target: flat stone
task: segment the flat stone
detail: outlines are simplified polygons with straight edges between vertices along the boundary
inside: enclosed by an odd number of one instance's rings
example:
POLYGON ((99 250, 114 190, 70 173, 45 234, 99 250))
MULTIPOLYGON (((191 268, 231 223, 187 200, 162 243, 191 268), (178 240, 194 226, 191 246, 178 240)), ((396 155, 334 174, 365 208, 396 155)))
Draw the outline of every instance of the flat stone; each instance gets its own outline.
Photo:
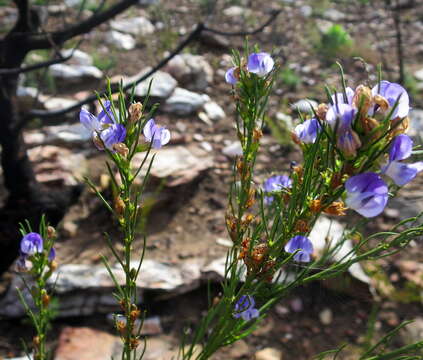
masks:
POLYGON ((225 16, 234 18, 243 17, 247 16, 251 14, 251 10, 250 9, 234 5, 235 6, 231 6, 223 10, 223 13, 225 16))
POLYGON ((222 107, 215 102, 211 101, 205 103, 203 107, 206 114, 209 119, 213 121, 218 121, 223 119, 227 116, 222 108, 222 107))
MULTIPOLYGON (((310 233, 309 238, 313 244, 316 256, 319 256, 325 250, 327 246, 334 247, 341 241, 344 231, 344 227, 342 224, 335 220, 330 219, 324 216, 320 216, 315 225, 310 233)), ((356 255, 352 252, 353 246, 351 240, 347 239, 343 243, 332 256, 333 261, 340 261, 344 262, 354 257, 356 255)), ((365 273, 359 263, 355 263, 349 267, 348 272, 355 278, 367 284, 370 284, 370 278, 365 273)))
POLYGON ((70 60, 71 63, 77 65, 89 66, 93 65, 93 59, 91 55, 78 49, 66 49, 61 51, 61 55, 64 57, 72 56, 70 60))
POLYGON ((409 125, 409 129, 407 135, 419 140, 420 137, 423 137, 423 109, 413 108, 409 113, 409 118, 410 120, 409 125))
POLYGON ((236 141, 232 143, 223 148, 222 153, 230 158, 234 158, 243 154, 243 152, 241 144, 239 141, 236 141))
POLYGON ((73 99, 58 97, 51 97, 43 95, 40 95, 39 99, 42 104, 42 108, 49 111, 62 109, 75 105, 77 101, 73 99))
POLYGON ((213 82, 213 69, 203 56, 186 53, 187 54, 179 54, 170 60, 165 69, 183 86, 191 90, 204 91, 209 84, 213 82))
POLYGON ((186 116, 194 113, 207 102, 207 98, 200 94, 192 92, 188 90, 181 88, 177 87, 172 94, 166 101, 164 107, 164 111, 177 115, 186 116))
POLYGON ((88 65, 78 65, 58 64, 54 64, 49 67, 49 71, 52 76, 57 79, 64 80, 72 82, 78 82, 89 79, 95 79, 95 80, 103 78, 103 74, 101 70, 100 70, 94 66, 88 65))
POLYGON ((281 351, 277 349, 268 347, 256 352, 254 359, 257 360, 281 360, 283 359, 283 355, 281 351))
MULTIPOLYGON (((194 180, 213 165, 212 158, 209 156, 199 157, 193 154, 198 151, 196 147, 192 147, 191 151, 182 146, 169 146, 158 150, 151 150, 149 157, 155 155, 155 159, 151 168, 150 175, 161 182, 161 181, 165 180, 166 187, 173 187, 192 182, 194 180)), ((134 156, 133 164, 135 168, 141 164, 141 162, 144 158, 144 154, 141 153, 134 156)), ((140 179, 144 178, 145 174, 142 170, 140 173, 140 179)))
POLYGON ((118 49, 129 50, 131 50, 135 48, 136 44, 136 42, 132 35, 119 32, 119 31, 112 30, 108 32, 107 32, 105 36, 105 38, 106 42, 112 45, 118 49))
POLYGON ((120 19, 112 21, 110 23, 111 28, 120 32, 130 34, 136 36, 143 36, 151 34, 155 31, 155 27, 147 18, 143 17, 134 17, 132 18, 120 19))
POLYGON ((328 9, 324 12, 323 17, 333 22, 338 22, 344 19, 345 18, 345 14, 337 9, 331 8, 329 9, 328 9))
MULTIPOLYGON (((164 99, 171 95, 175 89, 177 85, 177 81, 169 74, 161 71, 157 71, 151 76, 142 82, 138 84, 135 88, 135 96, 143 98, 147 95, 151 80, 152 80, 150 92, 150 96, 153 97, 164 99)), ((152 68, 147 68, 135 76, 126 80, 129 82, 134 79, 144 75, 149 72, 152 68)))
POLYGON ((418 70, 414 73, 414 77, 419 81, 423 82, 423 68, 418 70))
POLYGON ((304 99, 300 100, 291 105, 290 108, 295 111, 300 111, 301 113, 312 114, 313 114, 313 108, 317 108, 318 104, 316 101, 309 99, 304 99))
POLYGON ((109 333, 86 327, 66 327, 61 331, 54 359, 57 360, 103 360, 111 358, 119 353, 120 339, 116 336, 110 335, 109 333))

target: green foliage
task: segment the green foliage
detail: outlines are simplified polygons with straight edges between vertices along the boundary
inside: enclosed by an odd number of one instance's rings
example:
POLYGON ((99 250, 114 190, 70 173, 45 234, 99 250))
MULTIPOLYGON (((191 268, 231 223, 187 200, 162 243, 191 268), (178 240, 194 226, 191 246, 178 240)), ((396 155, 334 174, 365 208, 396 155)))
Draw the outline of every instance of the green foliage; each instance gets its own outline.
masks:
POLYGON ((331 61, 335 58, 339 58, 348 57, 351 55, 351 50, 353 45, 353 41, 347 31, 339 24, 334 24, 322 35, 318 44, 317 45, 317 51, 326 59, 331 61))
POLYGON ((107 56, 104 56, 104 54, 100 54, 99 52, 95 52, 92 54, 93 58, 93 65, 100 69, 100 70, 105 71, 109 70, 115 67, 117 63, 117 61, 116 56, 112 53, 109 52, 107 56))
POLYGON ((287 87, 291 90, 295 90, 301 83, 301 77, 293 70, 287 66, 286 66, 281 69, 280 75, 280 79, 283 85, 287 87))

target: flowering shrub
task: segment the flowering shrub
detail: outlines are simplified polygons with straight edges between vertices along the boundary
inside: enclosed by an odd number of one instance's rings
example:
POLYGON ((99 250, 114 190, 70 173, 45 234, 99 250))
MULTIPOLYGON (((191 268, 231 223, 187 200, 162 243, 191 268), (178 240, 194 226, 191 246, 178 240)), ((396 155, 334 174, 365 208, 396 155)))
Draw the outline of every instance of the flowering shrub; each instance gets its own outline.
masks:
MULTIPOLYGON (((292 139, 301 147, 304 163, 294 165, 290 174, 272 175, 260 187, 253 179, 267 104, 277 70, 273 59, 268 53, 256 51, 242 58, 238 53, 234 55, 234 66, 226 72, 225 79, 232 87, 232 93, 239 118, 236 123, 237 135, 242 147, 242 155, 236 159, 225 220, 228 232, 233 244, 227 255, 221 293, 210 305, 208 311, 190 337, 183 337, 178 359, 209 359, 217 350, 249 335, 266 315, 268 310, 292 289, 303 284, 340 275, 355 263, 387 256, 405 247, 413 239, 423 234, 423 226, 418 223, 419 217, 404 220, 387 232, 373 234, 370 238, 360 237, 351 250, 339 261, 332 260, 333 256, 351 234, 347 231, 337 244, 328 244, 323 254, 316 255, 309 234, 321 214, 343 216, 350 209, 369 219, 382 213, 389 199, 399 187, 411 181, 423 167, 423 162, 402 162, 413 155, 413 142, 405 133, 408 127, 409 98, 406 91, 398 84, 380 81, 371 89, 360 84, 355 90, 347 87, 342 76, 342 91, 334 93, 327 89, 328 101, 315 108, 310 119, 301 118, 301 123, 293 130, 292 139), (378 239, 378 243, 370 242, 371 238, 378 239)), ((108 244, 117 262, 125 272, 125 286, 120 285, 116 280, 111 267, 104 258, 104 263, 116 287, 114 295, 121 308, 121 313, 115 315, 115 326, 123 342, 123 360, 140 359, 136 352, 142 340, 141 331, 144 314, 138 307, 136 283, 144 256, 145 248, 140 255, 134 256, 132 249, 137 223, 143 215, 142 200, 143 192, 154 157, 148 158, 152 149, 159 150, 170 141, 170 131, 156 124, 152 113, 130 99, 129 108, 122 93, 116 103, 111 101, 111 93, 103 105, 103 110, 97 117, 82 109, 79 120, 92 134, 95 146, 106 152, 108 159, 106 165, 116 191, 115 198, 109 203, 90 180, 86 180, 118 222, 124 247, 123 255, 119 255, 107 237, 108 244), (134 169, 130 164, 136 153, 144 153, 140 167, 134 169), (132 184, 144 166, 146 174, 140 187, 135 188, 132 184)), ((43 247, 42 235, 30 232, 23 237, 21 262, 40 258, 46 265, 52 247, 43 247)), ((423 346, 422 341, 394 351, 400 356, 423 346)), ((383 359, 373 356, 377 345, 363 352, 363 359, 383 359)))

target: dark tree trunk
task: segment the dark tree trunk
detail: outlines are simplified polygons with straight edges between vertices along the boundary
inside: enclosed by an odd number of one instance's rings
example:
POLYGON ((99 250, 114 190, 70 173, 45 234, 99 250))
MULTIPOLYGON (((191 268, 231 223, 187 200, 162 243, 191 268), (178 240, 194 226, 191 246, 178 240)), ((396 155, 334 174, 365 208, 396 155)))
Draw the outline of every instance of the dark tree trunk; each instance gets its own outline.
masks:
MULTIPOLYGON (((80 192, 79 188, 67 188, 60 191, 50 191, 37 182, 31 163, 27 155, 26 148, 22 134, 22 118, 17 99, 18 73, 0 75, 0 129, 1 163, 3 171, 4 184, 9 194, 5 205, 0 211, 0 243, 1 247, 0 256, 0 274, 9 268, 12 263, 16 258, 18 253, 20 236, 18 230, 18 224, 27 218, 36 227, 42 214, 46 214, 48 220, 54 225, 60 221, 69 205, 76 199, 80 192)), ((22 22, 28 18, 25 11, 20 11, 19 21, 11 31, 0 43, 0 69, 11 69, 20 68, 27 53, 25 44, 21 42, 13 35, 31 30, 31 24, 22 22)))

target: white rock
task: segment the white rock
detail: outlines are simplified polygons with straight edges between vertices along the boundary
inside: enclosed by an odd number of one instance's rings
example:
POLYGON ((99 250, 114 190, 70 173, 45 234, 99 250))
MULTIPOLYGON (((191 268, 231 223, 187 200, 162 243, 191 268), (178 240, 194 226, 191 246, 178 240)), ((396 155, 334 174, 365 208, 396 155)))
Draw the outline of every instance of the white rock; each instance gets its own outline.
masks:
POLYGON ((154 26, 147 18, 143 17, 134 17, 130 18, 115 20, 110 22, 112 29, 119 31, 123 33, 127 33, 136 36, 144 36, 150 34, 152 34, 155 30, 154 26))
POLYGON ((333 22, 338 22, 344 19, 345 18, 345 14, 336 9, 332 8, 330 8, 324 12, 323 17, 333 22))
POLYGON ((105 38, 106 42, 114 46, 119 49, 127 50, 131 50, 135 48, 136 44, 136 42, 132 35, 119 32, 119 31, 112 30, 108 32, 107 31, 105 38))
POLYGON ((77 82, 82 80, 95 79, 101 79, 103 76, 103 72, 96 67, 87 65, 78 65, 58 64, 54 64, 49 67, 50 74, 55 78, 59 79, 73 82, 77 82))
POLYGON ((166 67, 166 69, 180 84, 189 89, 192 90, 202 91, 206 89, 209 84, 213 82, 213 69, 203 56, 186 53, 177 55, 172 59, 171 59, 166 67))
POLYGON ((77 143, 84 143, 91 140, 92 134, 80 123, 76 123, 71 125, 65 124, 67 125, 52 126, 44 128, 47 135, 46 142, 55 143, 68 143, 72 144, 77 143))
MULTIPOLYGON (((312 230, 309 236, 309 238, 313 244, 316 256, 319 256, 328 246, 332 248, 336 247, 343 238, 344 226, 335 220, 331 220, 324 216, 320 216, 312 230)), ((335 261, 340 261, 344 262, 355 257, 356 255, 353 251, 353 244, 351 240, 348 239, 343 241, 342 245, 337 248, 336 252, 332 254, 332 259, 335 261)), ((360 263, 355 263, 350 266, 348 270, 351 275, 357 279, 367 284, 370 284, 370 280, 361 267, 360 263)))
MULTIPOLYGON (((150 94, 151 97, 157 97, 162 99, 166 98, 172 94, 175 89, 177 85, 177 81, 169 74, 161 71, 158 71, 142 82, 138 84, 135 88, 135 95, 139 97, 145 97, 147 94, 149 86, 151 80, 153 80, 151 85, 150 94)), ((147 68, 127 81, 130 82, 134 78, 139 77, 151 70, 151 68, 147 68)))
POLYGON ((74 64, 79 65, 84 65, 89 66, 93 65, 93 61, 92 56, 78 49, 72 50, 74 49, 66 49, 61 51, 61 55, 64 57, 68 57, 68 56, 72 55, 70 61, 73 61, 74 64))
POLYGON ((415 78, 419 81, 422 81, 423 83, 423 68, 421 69, 420 69, 414 73, 415 78))
POLYGON ((409 129, 407 135, 408 135, 419 140, 419 138, 423 138, 423 109, 419 109, 415 108, 417 109, 412 109, 409 113, 409 118, 410 120, 409 125, 409 129))
POLYGON ((312 7, 308 5, 304 5, 299 8, 299 9, 302 16, 306 17, 310 17, 312 15, 313 11, 312 7))
POLYGON ((164 111, 178 115, 183 116, 192 114, 197 111, 200 107, 204 105, 205 101, 204 97, 201 94, 195 93, 185 89, 177 87, 169 98, 165 101, 164 111))
POLYGON ((292 110, 297 110, 303 113, 313 114, 311 113, 313 113, 312 109, 317 107, 318 105, 319 104, 315 101, 310 99, 303 99, 296 102, 290 106, 292 110))
POLYGON ((232 143, 223 148, 222 153, 227 156, 231 158, 235 158, 237 156, 241 156, 243 153, 241 143, 238 141, 236 141, 232 143))
MULTIPOLYGON (((195 179, 204 171, 212 166, 212 159, 209 155, 201 157, 194 155, 197 151, 191 151, 182 146, 167 146, 158 151, 154 150, 150 151, 150 156, 156 155, 150 172, 150 176, 160 181, 166 180, 165 182, 167 187, 171 187, 189 183, 195 179)), ((133 164, 134 168, 140 165, 142 160, 144 159, 144 154, 138 154, 134 156, 133 164)), ((141 170, 139 177, 141 181, 146 174, 141 170)))
POLYGON ((283 355, 281 351, 277 349, 268 347, 261 350, 255 353, 254 360, 282 360, 283 355))
POLYGON ((277 112, 276 115, 276 119, 281 122, 286 130, 292 130, 294 126, 293 125, 293 120, 291 116, 283 113, 281 112, 277 112))
POLYGON ((216 102, 210 101, 205 103, 203 107, 206 114, 210 120, 215 121, 221 120, 225 118, 227 116, 226 115, 223 109, 216 102))
POLYGON ((44 95, 40 95, 40 101, 42 102, 43 106, 46 110, 57 110, 71 106, 73 106, 78 101, 71 99, 56 97, 49 97, 44 95))
POLYGON ((401 335, 405 344, 411 344, 417 342, 422 341, 423 337, 423 317, 419 316, 419 317, 415 318, 413 322, 407 325, 402 329, 401 330, 401 335))
POLYGON ((223 10, 223 14, 226 16, 231 17, 243 17, 248 15, 251 14, 251 10, 249 9, 238 6, 232 6, 223 10))
POLYGON ((319 315, 320 322, 324 325, 328 325, 332 323, 333 318, 333 314, 331 310, 332 309, 326 308, 320 312, 319 315))

